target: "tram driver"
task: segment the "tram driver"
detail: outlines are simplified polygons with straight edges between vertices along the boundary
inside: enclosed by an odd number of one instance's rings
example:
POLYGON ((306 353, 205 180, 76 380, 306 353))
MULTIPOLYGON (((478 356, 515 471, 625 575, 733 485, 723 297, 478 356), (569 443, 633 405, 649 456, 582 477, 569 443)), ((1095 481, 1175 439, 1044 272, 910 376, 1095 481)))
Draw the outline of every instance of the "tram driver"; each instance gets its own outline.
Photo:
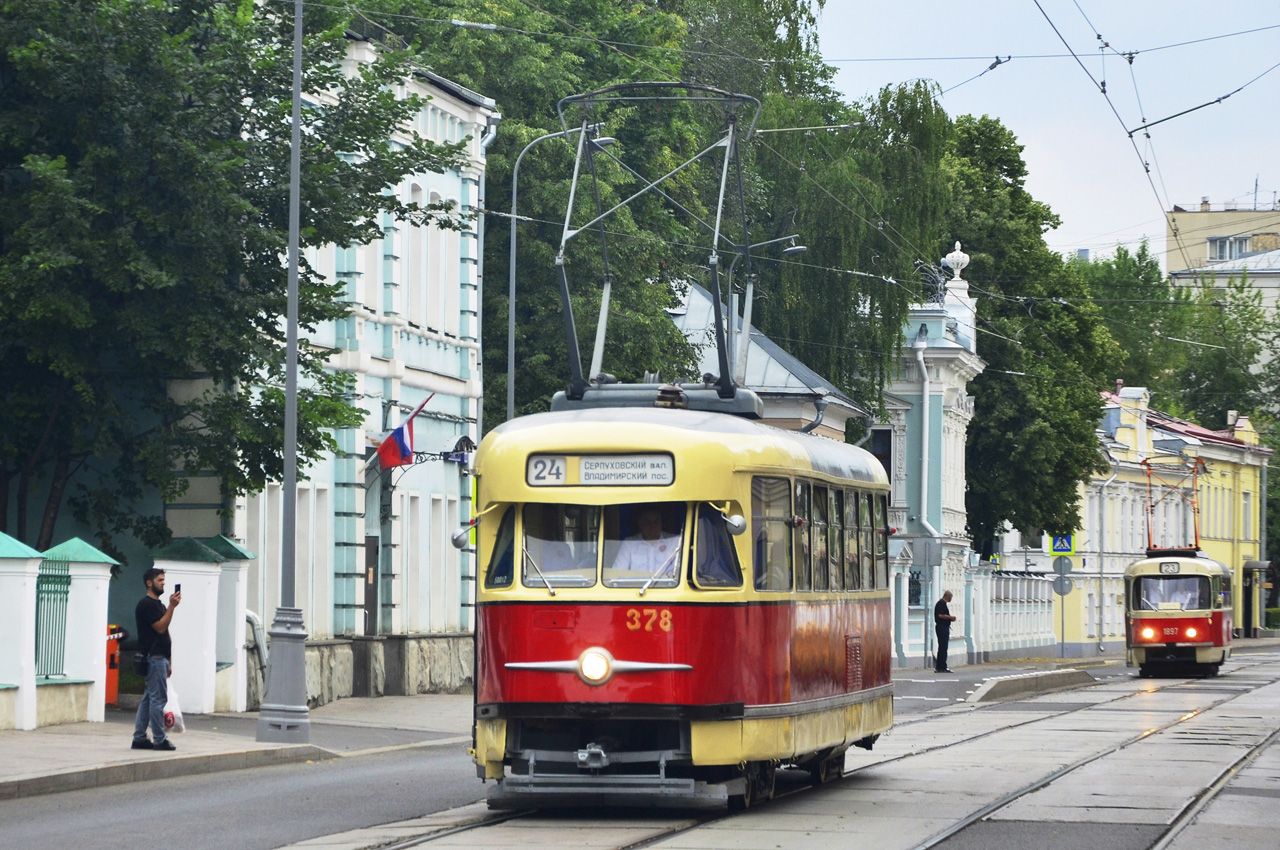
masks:
POLYGON ((669 571, 679 563, 680 545, 680 536, 667 533, 664 529, 661 510, 656 505, 646 505, 639 510, 636 521, 637 531, 622 542, 612 565, 614 569, 640 571, 650 575, 669 571))

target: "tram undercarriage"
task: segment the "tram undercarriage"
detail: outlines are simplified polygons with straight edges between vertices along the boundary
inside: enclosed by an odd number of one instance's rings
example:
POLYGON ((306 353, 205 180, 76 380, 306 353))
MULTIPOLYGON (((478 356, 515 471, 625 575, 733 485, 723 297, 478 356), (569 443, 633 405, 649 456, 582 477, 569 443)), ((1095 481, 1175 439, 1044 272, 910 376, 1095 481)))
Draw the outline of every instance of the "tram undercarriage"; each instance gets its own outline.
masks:
POLYGON ((891 696, 867 702, 808 714, 745 720, 704 721, 637 719, 525 718, 479 722, 502 725, 505 744, 501 763, 479 758, 478 776, 499 780, 487 798, 490 808, 549 807, 563 805, 681 806, 746 808, 773 798, 778 769, 793 767, 807 772, 813 785, 840 778, 849 746, 871 749, 879 735, 869 730, 887 728, 876 716, 891 711, 891 696))
POLYGON ((1210 677, 1218 676, 1222 664, 1229 656, 1229 649, 1209 645, 1204 647, 1168 644, 1130 649, 1129 666, 1137 666, 1140 677, 1191 675, 1210 677))

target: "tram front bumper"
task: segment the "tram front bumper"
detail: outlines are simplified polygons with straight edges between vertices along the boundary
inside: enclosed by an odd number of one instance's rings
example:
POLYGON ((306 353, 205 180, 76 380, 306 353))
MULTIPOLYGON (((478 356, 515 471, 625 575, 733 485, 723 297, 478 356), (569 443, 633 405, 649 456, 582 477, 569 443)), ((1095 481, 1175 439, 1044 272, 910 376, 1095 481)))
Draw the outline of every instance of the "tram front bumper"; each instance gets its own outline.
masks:
POLYGON ((653 775, 508 775, 491 790, 488 796, 489 808, 518 808, 580 805, 657 806, 669 807, 677 804, 695 807, 724 805, 730 796, 744 793, 745 783, 741 777, 718 783, 709 783, 689 778, 672 778, 653 775))

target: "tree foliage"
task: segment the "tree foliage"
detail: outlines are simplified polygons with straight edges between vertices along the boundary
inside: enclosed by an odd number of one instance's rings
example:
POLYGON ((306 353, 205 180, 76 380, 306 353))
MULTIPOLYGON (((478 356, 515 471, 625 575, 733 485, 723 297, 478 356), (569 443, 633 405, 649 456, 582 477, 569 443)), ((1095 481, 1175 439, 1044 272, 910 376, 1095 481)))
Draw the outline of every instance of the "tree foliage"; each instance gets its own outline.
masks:
MULTIPOLYGON (((249 0, 210 2, 191 0, 64 0, 0 5, 0 364, 6 399, 0 419, 0 523, 44 549, 65 496, 111 551, 113 535, 125 531, 154 546, 168 534, 162 519, 141 507, 145 492, 175 497, 198 470, 218 474, 225 496, 259 488, 282 472, 284 314, 292 22, 249 0), (38 532, 29 527, 28 504, 39 479, 47 495, 38 532)), ((389 52, 357 76, 343 73, 345 18, 322 8, 308 15, 304 90, 327 93, 323 105, 310 105, 303 116, 302 245, 347 244, 375 238, 382 210, 401 217, 441 218, 445 212, 402 205, 383 191, 409 171, 447 168, 457 152, 422 140, 393 145, 390 134, 421 104, 395 98, 393 84, 406 74, 406 56, 389 52)), ((325 430, 358 422, 342 395, 346 384, 303 342, 298 451, 303 464, 334 444, 325 430)), ((300 281, 300 317, 304 335, 346 311, 334 282, 320 279, 304 263, 300 281)))
POLYGON ((1094 433, 1102 412, 1100 392, 1123 358, 1081 276, 1045 243, 1044 233, 1059 223, 1055 214, 1025 190, 1026 169, 1016 137, 995 118, 963 116, 956 121, 955 145, 947 158, 954 192, 949 229, 972 253, 966 276, 977 295, 981 353, 988 369, 971 384, 976 409, 967 436, 967 512, 974 545, 987 553, 1006 520, 1022 530, 1065 531, 1079 527, 1078 484, 1104 468, 1094 433))

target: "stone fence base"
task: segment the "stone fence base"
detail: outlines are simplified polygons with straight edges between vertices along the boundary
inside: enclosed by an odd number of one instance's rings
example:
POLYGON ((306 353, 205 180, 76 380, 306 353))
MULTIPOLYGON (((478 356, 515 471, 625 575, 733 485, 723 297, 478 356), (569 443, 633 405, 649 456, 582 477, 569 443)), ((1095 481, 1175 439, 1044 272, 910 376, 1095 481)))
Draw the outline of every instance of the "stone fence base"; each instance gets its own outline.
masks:
MULTIPOLYGON (((473 635, 469 633, 423 635, 388 635, 308 641, 305 656, 308 705, 313 708, 346 697, 377 697, 388 695, 468 692, 473 686, 473 635)), ((264 673, 251 639, 248 650, 248 710, 257 710, 261 704, 264 685, 264 673)))

